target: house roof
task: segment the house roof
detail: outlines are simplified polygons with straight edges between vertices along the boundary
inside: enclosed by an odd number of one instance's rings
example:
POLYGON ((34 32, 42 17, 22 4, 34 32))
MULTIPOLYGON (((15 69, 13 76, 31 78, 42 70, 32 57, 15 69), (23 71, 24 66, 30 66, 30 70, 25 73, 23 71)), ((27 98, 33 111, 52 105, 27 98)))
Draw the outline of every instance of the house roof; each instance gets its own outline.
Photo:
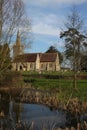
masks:
POLYGON ((42 62, 54 62, 56 60, 57 54, 58 53, 43 53, 42 55, 41 53, 40 60, 42 62))
POLYGON ((58 53, 28 53, 26 54, 18 55, 14 60, 13 62, 35 62, 37 57, 37 54, 39 54, 40 58, 40 62, 54 62, 56 60, 57 54, 58 53))
POLYGON ((37 53, 30 53, 26 54, 18 55, 14 60, 14 62, 35 62, 37 57, 37 53))

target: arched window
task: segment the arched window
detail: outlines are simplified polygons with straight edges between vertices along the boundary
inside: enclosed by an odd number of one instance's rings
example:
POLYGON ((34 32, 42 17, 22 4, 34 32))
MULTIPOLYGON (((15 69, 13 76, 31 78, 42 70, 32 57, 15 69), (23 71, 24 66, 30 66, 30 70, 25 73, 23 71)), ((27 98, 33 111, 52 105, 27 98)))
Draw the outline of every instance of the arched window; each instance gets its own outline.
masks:
POLYGON ((30 67, 31 68, 33 68, 33 64, 31 62, 30 67))
POLYGON ((23 68, 24 67, 20 66, 20 70, 23 70, 23 68))

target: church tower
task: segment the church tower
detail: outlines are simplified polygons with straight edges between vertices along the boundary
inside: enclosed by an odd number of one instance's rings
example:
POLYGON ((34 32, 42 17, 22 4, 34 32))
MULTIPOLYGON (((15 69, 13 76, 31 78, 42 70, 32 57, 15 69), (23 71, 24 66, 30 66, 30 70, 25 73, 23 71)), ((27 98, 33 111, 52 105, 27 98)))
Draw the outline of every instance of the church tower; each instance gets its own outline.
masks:
POLYGON ((16 42, 14 46, 13 47, 13 56, 14 58, 19 55, 23 54, 24 48, 24 47, 21 43, 20 34, 18 30, 17 35, 16 42))

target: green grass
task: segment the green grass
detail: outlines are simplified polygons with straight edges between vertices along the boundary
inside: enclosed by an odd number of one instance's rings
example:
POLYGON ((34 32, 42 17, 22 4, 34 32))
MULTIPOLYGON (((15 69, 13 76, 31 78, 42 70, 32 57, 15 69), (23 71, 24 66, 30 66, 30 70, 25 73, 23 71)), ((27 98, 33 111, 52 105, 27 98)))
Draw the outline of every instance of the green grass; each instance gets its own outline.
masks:
MULTIPOLYGON (((62 75, 60 74, 67 75, 72 75, 73 73, 73 71, 45 71, 40 74, 45 74, 58 75, 62 75)), ((39 74, 39 72, 35 71, 21 71, 21 74, 29 75, 32 74, 39 74)), ((87 72, 79 72, 79 74, 82 74, 87 75, 87 72)))
MULTIPOLYGON (((37 88, 47 90, 51 90, 53 92, 57 90, 58 91, 57 94, 58 98, 66 101, 66 103, 69 99, 72 94, 72 98, 75 98, 76 97, 80 99, 81 100, 87 101, 87 81, 86 79, 82 80, 77 80, 77 90, 73 89, 73 80, 67 79, 54 79, 40 78, 36 78, 35 75, 39 74, 36 72, 24 72, 21 74, 24 74, 24 79, 28 80, 26 81, 31 81, 32 86, 36 87, 37 88), (31 78, 30 76, 32 73, 33 77, 31 78)), ((67 76, 72 75, 72 72, 64 72, 64 74, 59 72, 45 72, 41 75, 63 75, 67 76)), ((79 75, 81 74, 82 75, 87 75, 87 73, 81 72, 79 75)))
MULTIPOLYGON (((54 71, 49 71, 47 72, 46 70, 45 72, 41 72, 42 75, 64 75, 68 76, 73 74, 73 72, 71 71, 61 72, 63 71, 57 71, 59 72, 56 71, 52 72, 54 71)), ((39 72, 35 71, 21 71, 21 74, 24 75, 28 76, 30 75, 34 75, 41 74, 39 72)))
POLYGON ((72 80, 68 80, 60 79, 61 80, 57 79, 48 79, 40 78, 42 79, 38 78, 34 78, 32 79, 31 77, 32 85, 33 86, 40 89, 49 90, 53 90, 51 91, 56 90, 61 91, 61 93, 58 93, 58 97, 59 96, 65 99, 65 97, 67 101, 70 96, 72 92, 73 93, 72 96, 73 97, 77 97, 82 100, 87 100, 87 80, 78 80, 77 83, 77 91, 73 89, 73 82, 72 80))

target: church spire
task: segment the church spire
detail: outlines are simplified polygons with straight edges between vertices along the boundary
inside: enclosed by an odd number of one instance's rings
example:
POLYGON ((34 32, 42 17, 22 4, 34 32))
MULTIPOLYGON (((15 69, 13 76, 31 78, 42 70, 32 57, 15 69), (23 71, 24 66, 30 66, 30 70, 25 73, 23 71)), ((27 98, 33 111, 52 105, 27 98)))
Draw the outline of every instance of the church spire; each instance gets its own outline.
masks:
POLYGON ((21 42, 19 30, 18 29, 16 41, 16 45, 20 46, 21 44, 21 42))
POLYGON ((16 42, 13 47, 13 56, 14 58, 19 55, 23 54, 24 48, 23 44, 21 42, 20 34, 18 30, 17 35, 16 42))

